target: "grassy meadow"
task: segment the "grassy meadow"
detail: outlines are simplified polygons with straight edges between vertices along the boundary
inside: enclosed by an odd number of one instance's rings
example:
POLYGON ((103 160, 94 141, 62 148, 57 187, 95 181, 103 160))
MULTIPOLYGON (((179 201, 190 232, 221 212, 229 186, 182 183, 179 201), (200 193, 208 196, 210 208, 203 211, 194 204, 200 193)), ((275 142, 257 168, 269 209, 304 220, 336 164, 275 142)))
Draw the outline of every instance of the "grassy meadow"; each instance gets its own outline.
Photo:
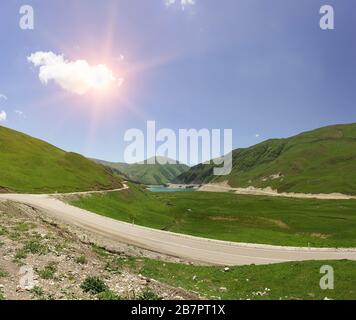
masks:
POLYGON ((228 272, 224 272, 224 268, 187 265, 163 262, 158 260, 131 258, 121 258, 113 257, 107 265, 107 269, 114 271, 128 270, 173 286, 183 288, 197 293, 207 298, 212 299, 244 300, 248 299, 255 300, 297 300, 302 299, 306 300, 337 299, 356 299, 356 261, 316 261, 296 262, 259 266, 244 266, 232 267, 228 272), (324 275, 320 273, 320 268, 324 265, 330 265, 334 270, 334 290, 321 290, 320 285, 320 279, 324 275))
POLYGON ((163 230, 203 237, 230 241, 292 246, 337 247, 356 247, 356 200, 325 200, 303 199, 279 198, 221 193, 186 192, 182 193, 153 193, 143 190, 139 185, 131 184, 129 189, 122 192, 94 195, 72 199, 71 204, 104 216, 131 223, 163 230))

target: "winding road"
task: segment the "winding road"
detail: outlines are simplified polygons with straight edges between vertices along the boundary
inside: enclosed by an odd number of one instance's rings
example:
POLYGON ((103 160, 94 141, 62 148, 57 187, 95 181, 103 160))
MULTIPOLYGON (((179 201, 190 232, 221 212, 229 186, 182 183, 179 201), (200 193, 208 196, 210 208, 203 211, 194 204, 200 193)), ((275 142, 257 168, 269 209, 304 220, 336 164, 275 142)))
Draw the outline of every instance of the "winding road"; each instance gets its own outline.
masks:
MULTIPOLYGON (((213 240, 168 232, 139 226, 104 217, 67 204, 52 195, 6 194, 0 194, 0 200, 9 200, 29 205, 45 212, 50 216, 70 225, 74 225, 99 235, 109 240, 125 243, 149 250, 195 262, 218 265, 233 265, 268 264, 292 261, 317 260, 338 260, 343 259, 356 260, 356 249, 328 249, 285 247, 266 245, 250 244, 213 240)), ((92 192, 70 193, 81 195, 95 193, 104 193, 101 191, 92 192)), ((129 188, 125 183, 124 188, 111 191, 120 191, 129 188)))

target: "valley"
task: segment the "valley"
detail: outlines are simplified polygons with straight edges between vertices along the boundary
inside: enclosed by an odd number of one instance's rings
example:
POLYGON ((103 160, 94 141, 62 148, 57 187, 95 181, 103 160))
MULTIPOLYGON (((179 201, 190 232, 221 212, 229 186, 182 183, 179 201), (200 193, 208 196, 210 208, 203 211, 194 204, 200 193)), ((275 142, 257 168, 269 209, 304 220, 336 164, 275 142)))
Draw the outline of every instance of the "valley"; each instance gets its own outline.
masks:
POLYGON ((269 141, 245 150, 235 150, 233 171, 227 179, 211 176, 211 166, 150 167, 144 164, 133 165, 126 173, 105 162, 93 161, 77 154, 66 152, 42 141, 0 126, 1 162, 0 187, 0 249, 4 258, 0 262, 0 298, 65 299, 77 298, 100 299, 155 298, 174 299, 294 299, 353 298, 356 238, 356 205, 353 175, 354 160, 353 149, 355 124, 323 128, 288 139, 269 141), (330 264, 341 272, 338 279, 338 289, 326 296, 319 288, 320 266, 330 264), (22 264, 34 265, 37 275, 38 287, 18 292, 13 281, 18 278, 17 272, 22 264), (100 271, 105 290, 99 294, 85 292, 82 288, 86 279, 76 274, 71 276, 63 261, 70 261, 70 268, 86 270, 84 274, 89 278, 100 271), (143 184, 146 175, 154 185, 165 184, 200 185, 199 191, 191 192, 152 192, 143 184), (67 232, 66 244, 59 245, 63 232, 67 232), (54 274, 49 279, 40 278, 49 272, 54 274), (57 285, 61 286, 61 293, 52 289, 57 285), (40 236, 51 230, 49 238, 40 236), (285 291, 286 281, 292 290, 285 291), (119 279, 116 275, 117 271, 125 277, 119 279), (126 279, 122 288, 118 283, 126 279), (62 245, 73 249, 63 250, 62 245), (134 282, 135 289, 128 284, 134 282))
POLYGON ((225 193, 191 192, 165 193, 150 193, 137 185, 131 184, 129 189, 119 193, 102 194, 85 197, 76 197, 67 199, 71 204, 98 214, 118 220, 152 228, 207 238, 227 241, 303 247, 356 247, 356 200, 334 200, 296 199, 279 197, 240 195, 225 193))

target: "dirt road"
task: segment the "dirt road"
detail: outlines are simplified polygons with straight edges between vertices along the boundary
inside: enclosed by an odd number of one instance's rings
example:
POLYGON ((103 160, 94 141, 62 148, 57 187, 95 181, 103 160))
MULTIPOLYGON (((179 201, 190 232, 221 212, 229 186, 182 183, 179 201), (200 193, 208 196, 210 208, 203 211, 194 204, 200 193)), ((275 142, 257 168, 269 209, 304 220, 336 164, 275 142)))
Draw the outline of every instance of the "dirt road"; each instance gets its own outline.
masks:
POLYGON ((184 235, 142 227, 104 217, 67 204, 50 195, 4 194, 0 194, 0 200, 10 200, 27 204, 46 212, 50 216, 60 220, 68 224, 80 227, 110 240, 122 242, 153 251, 192 261, 209 264, 228 265, 267 264, 291 261, 316 260, 334 260, 343 259, 356 260, 356 249, 318 249, 283 247, 264 245, 236 243, 206 239, 184 235))

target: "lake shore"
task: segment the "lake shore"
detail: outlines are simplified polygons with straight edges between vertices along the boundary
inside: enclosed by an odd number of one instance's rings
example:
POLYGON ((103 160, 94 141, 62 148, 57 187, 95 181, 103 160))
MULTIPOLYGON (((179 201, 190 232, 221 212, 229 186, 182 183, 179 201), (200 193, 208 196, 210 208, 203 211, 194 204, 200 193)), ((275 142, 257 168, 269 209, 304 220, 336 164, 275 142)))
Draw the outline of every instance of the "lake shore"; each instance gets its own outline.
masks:
POLYGON ((356 199, 356 196, 354 196, 338 193, 321 194, 291 193, 284 192, 280 193, 276 190, 269 187, 265 188, 256 188, 251 186, 247 188, 234 188, 225 183, 219 184, 206 184, 199 187, 197 191, 204 192, 226 192, 239 194, 244 195, 270 196, 275 197, 283 197, 305 199, 310 199, 333 200, 349 200, 356 199))

